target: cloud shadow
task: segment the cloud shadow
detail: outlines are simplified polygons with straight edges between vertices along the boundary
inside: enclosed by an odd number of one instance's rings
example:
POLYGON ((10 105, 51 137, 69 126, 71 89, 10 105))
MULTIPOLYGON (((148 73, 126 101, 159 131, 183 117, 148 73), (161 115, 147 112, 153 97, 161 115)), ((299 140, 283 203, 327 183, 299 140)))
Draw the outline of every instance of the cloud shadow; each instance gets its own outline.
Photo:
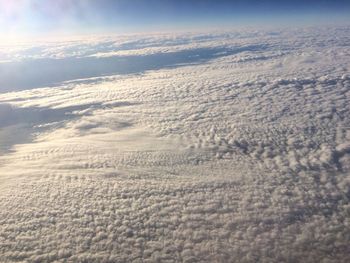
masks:
POLYGON ((30 89, 58 85, 63 82, 72 80, 121 74, 130 74, 141 73, 148 70, 154 70, 181 66, 185 65, 202 63, 217 58, 236 54, 241 52, 250 51, 258 51, 266 49, 266 45, 250 45, 231 49, 222 47, 218 48, 203 48, 179 51, 180 52, 160 53, 150 55, 101 57, 74 57, 59 59, 28 59, 21 61, 14 62, 0 63, 0 93, 30 89))
POLYGON ((104 105, 96 103, 72 106, 55 109, 43 107, 36 107, 18 108, 6 103, 0 104, 0 154, 1 154, 11 151, 13 145, 17 144, 30 143, 33 139, 33 135, 39 132, 41 132, 64 125, 67 121, 81 117, 76 112, 82 111, 88 109, 100 109, 106 107, 110 108, 117 107, 121 107, 133 105, 133 103, 125 102, 115 102, 110 104, 104 105))

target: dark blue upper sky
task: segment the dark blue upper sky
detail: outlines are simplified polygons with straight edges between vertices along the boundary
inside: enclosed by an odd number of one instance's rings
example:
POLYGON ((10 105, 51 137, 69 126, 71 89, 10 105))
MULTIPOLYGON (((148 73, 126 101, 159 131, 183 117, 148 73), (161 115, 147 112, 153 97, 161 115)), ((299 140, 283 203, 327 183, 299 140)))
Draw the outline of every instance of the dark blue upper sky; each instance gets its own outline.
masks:
POLYGON ((307 24, 348 23, 350 19, 350 0, 223 0, 45 0, 0 0, 0 32, 15 35, 35 33, 35 34, 59 32, 63 33, 76 32, 135 32, 157 30, 216 27, 223 25, 230 26, 273 24, 289 24, 294 25, 307 24))

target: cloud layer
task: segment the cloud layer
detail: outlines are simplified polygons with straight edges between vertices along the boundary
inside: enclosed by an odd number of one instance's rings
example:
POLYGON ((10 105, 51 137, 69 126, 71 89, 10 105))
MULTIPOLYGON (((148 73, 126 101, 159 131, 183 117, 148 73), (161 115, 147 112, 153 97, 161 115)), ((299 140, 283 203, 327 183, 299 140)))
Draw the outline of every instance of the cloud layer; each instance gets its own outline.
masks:
POLYGON ((193 57, 171 67, 147 68, 137 73, 100 75, 85 79, 71 79, 54 87, 34 88, 0 94, 0 141, 1 145, 0 170, 0 260, 6 262, 287 262, 349 262, 350 210, 350 121, 349 28, 308 28, 285 31, 244 31, 204 34, 134 36, 111 40, 102 38, 82 43, 64 42, 39 46, 26 54, 21 46, 13 52, 18 54, 18 61, 60 58, 108 57, 116 60, 123 56, 145 56, 183 51, 190 55, 199 48, 215 49, 223 52, 202 60, 193 57))

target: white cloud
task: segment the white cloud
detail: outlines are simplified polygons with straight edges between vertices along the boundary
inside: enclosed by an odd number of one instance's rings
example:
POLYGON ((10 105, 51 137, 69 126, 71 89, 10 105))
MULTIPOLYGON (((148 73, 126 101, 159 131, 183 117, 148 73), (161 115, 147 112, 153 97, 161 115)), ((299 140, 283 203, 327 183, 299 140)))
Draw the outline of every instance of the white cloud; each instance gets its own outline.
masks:
POLYGON ((348 246, 350 233, 348 225, 350 174, 349 65, 348 28, 309 29, 271 32, 236 32, 208 35, 156 35, 148 37, 128 36, 120 42, 94 39, 87 45, 76 42, 51 43, 49 50, 39 52, 38 57, 71 56, 89 56, 103 52, 131 52, 135 55, 147 55, 151 52, 173 52, 179 49, 193 50, 199 46, 237 48, 240 52, 224 54, 199 63, 146 71, 139 74, 102 76, 83 80, 73 80, 53 88, 43 88, 0 94, 0 143, 13 139, 0 157, 0 261, 50 262, 54 261, 85 262, 233 262, 289 262, 349 262, 348 246), (11 131, 17 126, 24 127, 25 141, 11 131))

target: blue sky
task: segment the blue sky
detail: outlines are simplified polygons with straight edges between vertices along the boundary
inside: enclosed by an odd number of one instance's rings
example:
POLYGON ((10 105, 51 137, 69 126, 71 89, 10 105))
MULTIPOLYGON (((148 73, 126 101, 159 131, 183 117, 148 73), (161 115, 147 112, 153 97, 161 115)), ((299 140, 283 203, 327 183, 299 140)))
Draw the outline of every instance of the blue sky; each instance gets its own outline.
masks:
POLYGON ((143 0, 16 0, 0 0, 0 33, 12 35, 48 34, 63 33, 134 32, 155 31, 171 29, 189 29, 224 26, 235 26, 271 24, 288 24, 347 23, 350 19, 350 0, 296 0, 292 1, 274 0, 143 0))

